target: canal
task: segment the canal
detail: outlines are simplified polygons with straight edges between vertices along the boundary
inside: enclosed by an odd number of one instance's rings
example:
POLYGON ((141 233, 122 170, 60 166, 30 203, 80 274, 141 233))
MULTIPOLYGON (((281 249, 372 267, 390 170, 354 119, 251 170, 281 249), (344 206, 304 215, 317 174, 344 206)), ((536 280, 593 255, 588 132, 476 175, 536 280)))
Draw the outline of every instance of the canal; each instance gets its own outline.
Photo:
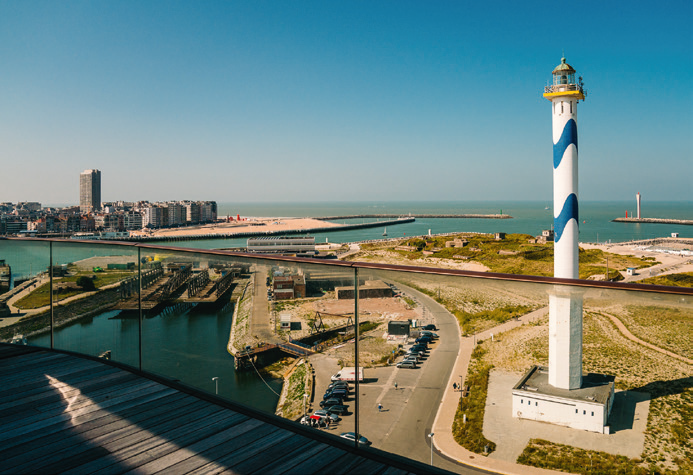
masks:
MULTIPOLYGON (((224 307, 215 311, 201 311, 194 305, 179 305, 165 308, 162 312, 144 319, 142 329, 143 349, 142 370, 172 378, 213 394, 218 381, 218 396, 273 414, 279 397, 274 393, 281 393, 282 381, 261 377, 255 371, 235 372, 233 357, 227 352, 227 348, 233 313, 233 304, 229 303, 224 307)), ((55 348, 96 355, 110 350, 113 360, 138 367, 138 319, 130 317, 122 318, 119 311, 108 311, 95 317, 82 319, 55 331, 55 348)), ((29 344, 50 347, 50 334, 29 338, 29 344)))

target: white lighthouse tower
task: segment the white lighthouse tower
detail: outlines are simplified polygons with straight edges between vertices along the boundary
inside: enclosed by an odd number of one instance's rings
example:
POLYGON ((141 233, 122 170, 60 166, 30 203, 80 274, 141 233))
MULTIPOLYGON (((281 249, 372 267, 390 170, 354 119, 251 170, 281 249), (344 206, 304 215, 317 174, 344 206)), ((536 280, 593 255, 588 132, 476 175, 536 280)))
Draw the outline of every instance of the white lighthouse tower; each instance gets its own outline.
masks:
MULTIPOLYGON (((512 389, 512 413, 514 417, 551 423, 601 433, 610 433, 609 416, 614 400, 614 377, 592 373, 582 375, 582 343, 583 297, 580 289, 569 285, 554 285, 549 291, 549 368, 539 365, 532 366, 512 389)), ((585 98, 581 77, 575 82, 575 70, 562 58, 561 62, 553 71, 553 84, 545 87, 544 96, 552 103, 554 191, 554 277, 574 280, 579 277, 578 260, 578 168, 577 103, 585 98)))
MULTIPOLYGON (((545 88, 544 97, 552 102, 554 215, 554 277, 560 278, 577 279, 579 275, 578 258, 578 161, 577 106, 579 101, 585 99, 581 77, 576 83, 575 76, 576 71, 562 58, 560 63, 553 71, 553 84, 545 88)), ((549 384, 555 387, 565 389, 576 389, 582 387, 582 297, 566 291, 556 290, 549 297, 550 318, 549 325, 549 384)))

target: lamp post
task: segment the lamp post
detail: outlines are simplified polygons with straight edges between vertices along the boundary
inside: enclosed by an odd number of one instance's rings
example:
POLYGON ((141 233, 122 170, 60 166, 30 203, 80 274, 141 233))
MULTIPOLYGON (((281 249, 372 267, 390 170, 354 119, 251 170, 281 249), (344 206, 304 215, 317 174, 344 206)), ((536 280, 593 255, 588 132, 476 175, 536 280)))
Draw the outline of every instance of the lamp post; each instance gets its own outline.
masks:
POLYGON ((304 417, 306 417, 306 402, 308 395, 307 393, 304 393, 303 397, 304 413, 304 417))
POLYGON ((431 440, 430 464, 432 467, 433 463, 433 438, 434 434, 432 431, 428 436, 431 440))
POLYGON ((219 377, 213 377, 212 380, 213 381, 215 382, 215 394, 218 395, 218 383, 219 377))

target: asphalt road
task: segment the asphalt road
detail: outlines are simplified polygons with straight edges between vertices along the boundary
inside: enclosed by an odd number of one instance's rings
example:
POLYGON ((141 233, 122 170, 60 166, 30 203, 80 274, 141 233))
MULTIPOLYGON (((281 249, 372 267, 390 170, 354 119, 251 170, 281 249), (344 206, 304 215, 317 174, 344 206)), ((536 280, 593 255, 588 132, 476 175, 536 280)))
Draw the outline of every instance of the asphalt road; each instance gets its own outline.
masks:
MULTIPOLYGON (((360 406, 359 432, 370 440, 374 447, 429 464, 433 453, 433 463, 436 467, 464 474, 490 473, 459 464, 431 450, 430 432, 444 391, 454 389, 446 386, 459 351, 459 327, 454 317, 439 305, 431 305, 432 300, 419 292, 398 283, 398 287, 419 304, 425 306, 427 319, 435 321, 440 338, 431 345, 427 356, 416 369, 397 368, 393 366, 364 369, 366 381, 360 385, 360 406), (382 404, 382 411, 378 411, 378 404, 382 404)), ((315 410, 329 381, 329 374, 335 363, 324 360, 316 363, 316 387, 314 404, 315 410)), ((345 416, 338 425, 329 430, 334 433, 354 430, 354 415, 345 416)), ((353 396, 346 402, 353 412, 354 404, 353 396)))

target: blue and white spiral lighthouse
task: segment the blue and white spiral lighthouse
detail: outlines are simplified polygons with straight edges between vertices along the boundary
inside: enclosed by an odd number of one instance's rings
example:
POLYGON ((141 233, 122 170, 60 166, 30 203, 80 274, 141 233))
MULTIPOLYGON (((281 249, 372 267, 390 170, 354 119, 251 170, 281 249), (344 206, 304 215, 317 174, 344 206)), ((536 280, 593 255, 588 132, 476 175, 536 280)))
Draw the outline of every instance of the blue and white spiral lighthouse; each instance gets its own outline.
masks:
MULTIPOLYGON (((554 277, 574 279, 579 278, 578 257, 578 166, 577 103, 585 98, 581 78, 575 81, 575 70, 562 57, 561 62, 553 71, 553 84, 546 87, 543 95, 552 103, 553 147, 554 245, 554 277)), ((580 387, 582 382, 582 298, 566 289, 557 288, 550 296, 549 349, 549 384, 555 387, 565 389, 575 389, 580 387)))

